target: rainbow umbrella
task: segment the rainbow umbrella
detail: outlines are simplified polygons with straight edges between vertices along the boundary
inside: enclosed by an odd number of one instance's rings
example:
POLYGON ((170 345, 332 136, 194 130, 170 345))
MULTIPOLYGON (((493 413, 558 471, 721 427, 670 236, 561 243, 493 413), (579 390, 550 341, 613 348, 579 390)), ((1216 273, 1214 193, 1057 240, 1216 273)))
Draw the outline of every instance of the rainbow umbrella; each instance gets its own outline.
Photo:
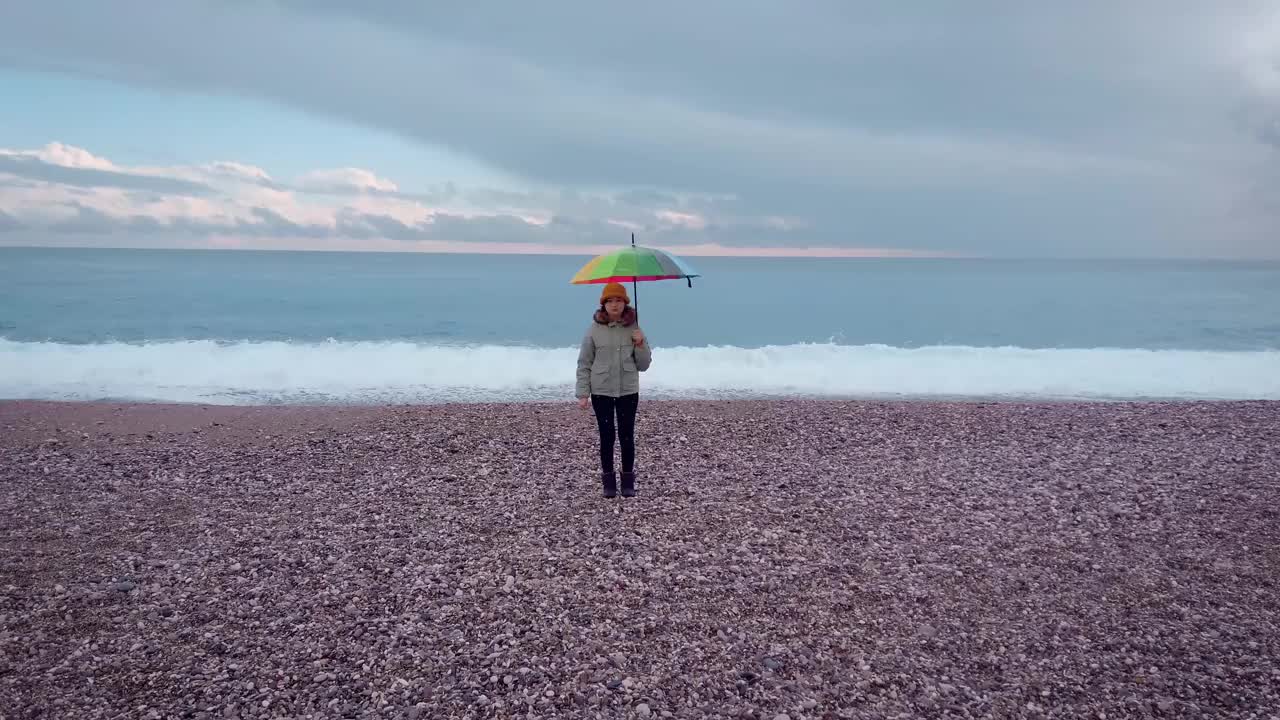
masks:
POLYGON ((635 245, 634 232, 631 237, 631 245, 593 258, 584 265, 571 280, 571 284, 600 284, 631 281, 633 285, 633 295, 638 296, 637 282, 677 279, 685 279, 692 288, 692 278, 700 276, 687 262, 676 256, 663 250, 635 245))

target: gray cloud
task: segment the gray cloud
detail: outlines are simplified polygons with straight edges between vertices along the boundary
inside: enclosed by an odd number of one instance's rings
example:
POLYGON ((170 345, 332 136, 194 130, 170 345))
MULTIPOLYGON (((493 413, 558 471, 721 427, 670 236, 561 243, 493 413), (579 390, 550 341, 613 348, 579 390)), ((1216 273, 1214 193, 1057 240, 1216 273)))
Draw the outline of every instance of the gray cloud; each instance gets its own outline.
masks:
POLYGON ((194 195, 205 194, 212 191, 210 187, 201 183, 170 177, 146 175, 93 168, 71 167, 49 163, 36 157, 0 154, 0 173, 6 173, 25 179, 86 188, 111 188, 194 195))
POLYGON ((8 232, 23 229, 24 225, 15 218, 0 210, 0 232, 8 232))
POLYGON ((0 187, 25 188, 37 188, 39 184, 30 180, 7 175, 0 177, 0 187))
POLYGON ((87 207, 76 202, 68 206, 76 211, 73 217, 58 220, 48 224, 46 228, 54 234, 89 234, 94 235, 109 234, 129 226, 132 221, 115 218, 93 208, 87 207))
POLYGON ((114 216, 76 202, 65 205, 63 209, 72 210, 73 215, 35 227, 28 227, 31 235, 52 237, 67 236, 137 235, 184 234, 207 235, 216 231, 214 226, 183 218, 179 218, 169 223, 162 223, 153 217, 142 215, 114 216))
MULTIPOLYGON (((110 236, 190 238, 205 238, 215 235, 265 239, 364 240, 385 238, 403 242, 409 247, 416 242, 484 243, 489 242, 571 245, 619 244, 627 231, 602 220, 556 216, 543 225, 510 215, 468 216, 439 212, 429 221, 407 224, 390 216, 358 212, 348 209, 338 211, 334 225, 297 223, 268 208, 252 207, 249 219, 216 220, 181 216, 162 221, 142 214, 112 215, 75 201, 55 207, 62 219, 35 225, 25 225, 0 212, 0 229, 26 229, 32 237, 55 240, 69 236, 110 236)), ((641 227, 640 239, 646 243, 675 245, 717 242, 721 244, 787 246, 785 233, 750 234, 752 229, 714 224, 699 230, 653 224, 641 227)))
MULTIPOLYGON (((100 5, 53 1, 4 4, 0 11, 0 57, 16 67, 55 67, 148 86, 259 97, 451 148, 540 184, 569 188, 555 207, 567 217, 581 217, 573 188, 639 188, 623 204, 645 205, 680 192, 715 197, 740 215, 801 217, 807 229, 789 232, 716 225, 700 234, 732 242, 895 246, 1003 254, 1213 254, 1225 247, 1256 248, 1273 217, 1250 201, 1231 210, 1254 214, 1236 234, 1223 237, 1222 217, 1206 197, 1223 191, 1241 194, 1261 181, 1245 159, 1272 131, 1240 126, 1238 112, 1264 102, 1236 68, 1236 33, 1268 5, 1261 2, 1205 3, 1188 0, 1017 4, 986 2, 867 5, 815 0, 801 12, 785 3, 659 1, 626 7, 572 0, 544 5, 440 6, 407 0, 235 2, 217 8, 189 1, 100 5)), ((524 228, 492 220, 490 241, 524 228)), ((575 238, 574 223, 562 219, 555 229, 575 238)), ((381 223, 387 231, 411 236, 414 229, 381 223)), ((455 230, 467 236, 481 226, 469 223, 455 230)))
POLYGON ((1270 146, 1274 149, 1280 149, 1280 117, 1276 118, 1272 118, 1261 124, 1258 129, 1258 137, 1260 141, 1270 146))

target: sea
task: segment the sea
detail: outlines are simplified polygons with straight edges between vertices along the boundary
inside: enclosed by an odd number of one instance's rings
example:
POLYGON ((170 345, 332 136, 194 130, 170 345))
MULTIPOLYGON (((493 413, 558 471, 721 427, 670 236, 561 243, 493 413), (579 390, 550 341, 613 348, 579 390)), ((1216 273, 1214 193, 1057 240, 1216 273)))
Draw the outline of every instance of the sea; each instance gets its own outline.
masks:
MULTIPOLYGON (((627 284, 655 353, 653 365, 642 377, 642 396, 655 399, 817 398, 1087 400, 1280 400, 1280 263, 1171 260, 836 259, 688 257, 700 278, 627 284)), ((0 248, 0 398, 248 405, 571 401, 577 353, 602 289, 568 282, 589 256, 46 248, 0 248)))

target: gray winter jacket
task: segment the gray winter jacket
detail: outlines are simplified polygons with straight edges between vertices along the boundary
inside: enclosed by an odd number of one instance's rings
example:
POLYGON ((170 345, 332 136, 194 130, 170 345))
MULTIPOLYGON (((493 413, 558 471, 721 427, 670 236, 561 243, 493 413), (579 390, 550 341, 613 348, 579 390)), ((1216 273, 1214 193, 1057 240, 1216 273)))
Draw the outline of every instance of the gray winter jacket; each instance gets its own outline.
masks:
POLYGON ((647 336, 643 345, 634 346, 631 333, 638 327, 634 310, 628 307, 624 312, 621 321, 609 322, 602 311, 597 311, 580 347, 577 365, 575 396, 581 399, 594 394, 615 397, 639 392, 639 374, 651 366, 652 352, 647 336))

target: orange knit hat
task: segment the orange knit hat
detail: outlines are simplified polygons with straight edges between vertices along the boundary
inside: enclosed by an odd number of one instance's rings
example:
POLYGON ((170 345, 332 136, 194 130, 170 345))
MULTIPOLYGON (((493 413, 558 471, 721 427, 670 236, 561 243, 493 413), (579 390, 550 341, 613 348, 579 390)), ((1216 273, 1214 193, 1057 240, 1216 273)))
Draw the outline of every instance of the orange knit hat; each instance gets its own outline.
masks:
POLYGON ((630 304, 630 299, 625 288, 622 284, 615 282, 611 282, 606 285, 603 290, 600 299, 601 305, 611 298, 620 298, 626 303, 630 304))

